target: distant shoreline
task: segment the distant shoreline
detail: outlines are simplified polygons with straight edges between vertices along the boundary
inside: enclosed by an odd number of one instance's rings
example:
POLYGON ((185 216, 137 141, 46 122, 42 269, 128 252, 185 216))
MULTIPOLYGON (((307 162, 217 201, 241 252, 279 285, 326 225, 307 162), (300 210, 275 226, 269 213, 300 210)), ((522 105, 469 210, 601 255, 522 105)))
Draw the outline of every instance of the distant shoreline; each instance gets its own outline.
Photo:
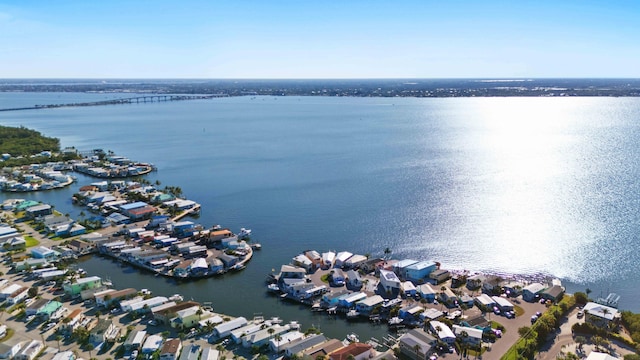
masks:
POLYGON ((525 78, 511 79, 490 79, 295 79, 284 80, 272 79, 78 79, 0 79, 0 92, 67 92, 165 95, 205 95, 222 94, 226 96, 337 96, 360 97, 404 97, 427 98, 456 97, 538 97, 561 96, 614 97, 640 97, 640 79, 529 79, 525 78))

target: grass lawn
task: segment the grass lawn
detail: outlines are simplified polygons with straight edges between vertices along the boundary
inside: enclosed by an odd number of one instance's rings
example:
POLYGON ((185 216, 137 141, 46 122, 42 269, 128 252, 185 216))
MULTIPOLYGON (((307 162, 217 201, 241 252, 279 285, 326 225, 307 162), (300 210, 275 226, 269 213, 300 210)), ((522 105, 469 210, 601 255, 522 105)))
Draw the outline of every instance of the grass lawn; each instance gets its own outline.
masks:
POLYGON ((40 243, 38 240, 31 236, 27 235, 24 237, 26 244, 26 248, 31 247, 39 245, 40 243))
POLYGON ((330 274, 328 273, 321 276, 321 281, 325 283, 329 283, 329 278, 330 274))
POLYGON ((514 305, 514 311, 516 316, 520 316, 524 314, 525 312, 523 308, 517 305, 514 305))

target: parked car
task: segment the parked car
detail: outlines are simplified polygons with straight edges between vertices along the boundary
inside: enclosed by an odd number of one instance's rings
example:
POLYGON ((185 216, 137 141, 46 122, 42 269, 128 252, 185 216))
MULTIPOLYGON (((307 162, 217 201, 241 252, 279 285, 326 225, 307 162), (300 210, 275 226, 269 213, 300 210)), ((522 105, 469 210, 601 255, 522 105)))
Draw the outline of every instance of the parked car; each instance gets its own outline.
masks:
POLYGON ((582 318, 584 316, 584 312, 583 310, 579 310, 577 314, 577 318, 582 318))
POLYGON ((515 317, 515 315, 513 311, 508 311, 504 313, 504 316, 508 318, 509 319, 511 319, 515 317))
POLYGON ((493 309, 494 314, 499 315, 500 315, 501 311, 500 310, 497 306, 494 306, 493 309))
POLYGON ((138 350, 133 350, 131 354, 130 355, 130 359, 133 360, 137 358, 138 354, 138 350))
POLYGON ((531 318, 531 322, 532 324, 536 322, 538 318, 536 315, 533 315, 531 318))

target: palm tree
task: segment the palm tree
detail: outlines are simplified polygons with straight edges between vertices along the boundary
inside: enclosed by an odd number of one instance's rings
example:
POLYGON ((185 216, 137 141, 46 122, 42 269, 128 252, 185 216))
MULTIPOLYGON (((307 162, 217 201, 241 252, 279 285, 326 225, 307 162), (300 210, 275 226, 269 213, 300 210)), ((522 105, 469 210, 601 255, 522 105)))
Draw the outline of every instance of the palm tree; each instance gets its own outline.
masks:
POLYGON ((276 346, 276 354, 280 353, 279 352, 279 348, 280 342, 282 339, 282 338, 279 334, 275 336, 274 340, 275 340, 277 345, 276 346))
POLYGON ((587 342, 587 339, 583 336, 576 336, 575 341, 578 345, 578 349, 582 350, 583 345, 587 342))
POLYGON ((390 255, 392 252, 392 250, 388 247, 387 246, 384 250, 385 258, 385 264, 387 260, 390 259, 390 255))
POLYGON ((90 343, 86 345, 86 347, 88 351, 90 356, 89 358, 91 359, 92 357, 92 353, 91 353, 94 348, 95 348, 93 344, 90 343))
POLYGON ((586 287, 585 292, 587 296, 588 299, 589 295, 589 294, 593 291, 589 288, 587 288, 586 287))
POLYGON ((64 339, 63 338, 62 336, 58 334, 58 335, 55 336, 56 342, 57 340, 58 350, 61 351, 60 344, 60 340, 64 339))
POLYGON ((269 328, 267 331, 270 337, 271 340, 271 337, 275 331, 273 328, 269 328))
POLYGON ((196 316, 197 314, 199 316, 199 320, 201 320, 201 316, 203 313, 202 309, 200 308, 198 308, 197 312, 196 310, 196 316))

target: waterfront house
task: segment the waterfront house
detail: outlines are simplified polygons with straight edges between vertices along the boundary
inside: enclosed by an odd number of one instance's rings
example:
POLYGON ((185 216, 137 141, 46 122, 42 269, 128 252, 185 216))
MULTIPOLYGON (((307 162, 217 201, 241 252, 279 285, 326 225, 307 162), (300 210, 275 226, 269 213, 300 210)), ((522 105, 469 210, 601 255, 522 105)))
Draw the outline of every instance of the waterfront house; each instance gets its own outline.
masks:
POLYGON ((402 285, 402 289, 405 297, 413 297, 417 294, 417 290, 414 284, 410 281, 405 281, 400 285, 402 285))
POLYGON ((327 340, 322 334, 313 334, 307 337, 302 333, 298 331, 291 331, 269 341, 269 348, 276 353, 285 352, 285 354, 291 353, 296 354, 308 348, 316 345, 327 340))
POLYGON ((401 288, 401 284, 400 280, 396 274, 392 271, 384 270, 380 270, 380 284, 386 293, 391 294, 396 294, 401 288))
POLYGON ((56 251, 55 251, 44 246, 38 246, 31 249, 31 254, 33 258, 40 259, 45 259, 49 261, 53 261, 57 259, 58 258, 60 254, 56 251))
POLYGON ((398 278, 403 280, 407 279, 407 268, 412 265, 416 264, 419 262, 417 260, 409 259, 404 259, 399 261, 392 265, 392 268, 394 272, 398 277, 398 278))
POLYGON ((461 304, 465 304, 468 308, 472 308, 474 304, 474 297, 471 296, 466 293, 465 293, 458 297, 461 304))
POLYGON ((63 283, 63 289, 66 295, 75 296, 80 294, 80 292, 84 290, 98 288, 102 286, 102 279, 97 276, 92 276, 84 278, 79 278, 73 282, 63 283))
POLYGON ((89 340, 91 343, 98 344, 107 341, 107 335, 113 330, 115 326, 112 321, 113 320, 107 319, 98 319, 98 322, 94 328, 90 331, 89 340))
POLYGON ((323 263, 322 257, 317 251, 313 250, 309 250, 304 252, 304 254, 312 263, 312 271, 314 271, 322 267, 323 263))
POLYGON ((195 343, 190 343, 185 346, 182 351, 180 355, 179 360, 198 360, 200 353, 200 345, 194 344, 195 343))
POLYGON ((438 284, 447 280, 451 277, 451 273, 447 270, 442 269, 438 269, 436 270, 435 270, 429 274, 429 278, 436 284, 438 284))
POLYGON ((230 337, 233 342, 237 344, 242 344, 242 338, 248 335, 258 331, 267 326, 261 321, 254 321, 247 324, 247 325, 243 326, 232 331, 230 337))
POLYGON ((502 290, 502 284, 504 280, 501 277, 493 275, 485 275, 482 285, 482 291, 487 294, 492 295, 500 294, 502 290))
POLYGON ((341 290, 327 293, 322 296, 321 302, 327 306, 328 307, 332 307, 337 306, 340 300, 350 295, 350 292, 344 289, 341 290))
POLYGON ((427 283, 423 284, 422 284, 417 287, 417 292, 420 296, 420 297, 424 299, 428 302, 433 302, 435 299, 437 291, 429 284, 427 283))
POLYGON ((507 300, 506 298, 499 296, 492 296, 492 301, 493 299, 497 306, 502 312, 513 311, 514 307, 512 303, 507 300))
POLYGON ((236 329, 246 325, 249 322, 243 317, 239 317, 224 323, 218 325, 214 328, 213 333, 219 338, 223 338, 231 335, 231 332, 236 329))
POLYGON ((147 332, 143 330, 134 330, 129 333, 124 343, 124 348, 128 351, 135 350, 139 350, 143 343, 146 336, 147 332))
POLYGON ((288 265, 282 265, 278 277, 278 279, 292 279, 290 278, 304 279, 306 276, 306 270, 302 268, 294 266, 288 265))
POLYGON ((117 303, 123 300, 134 297, 137 293, 137 290, 133 288, 126 288, 121 290, 116 290, 108 289, 95 294, 95 300, 97 305, 106 307, 110 307, 112 304, 117 303))
POLYGON ((25 200, 16 205, 14 211, 19 212, 24 211, 31 207, 39 205, 40 203, 36 201, 32 200, 25 200))
POLYGON ((456 325, 453 325, 453 331, 456 336, 459 340, 463 342, 471 345, 476 346, 481 344, 482 340, 483 330, 475 328, 456 325))
POLYGON ((219 358, 219 351, 211 347, 207 346, 208 347, 204 347, 204 348, 201 355, 201 360, 218 360, 219 358))
POLYGON ((437 343, 436 338, 421 329, 412 329, 401 336, 398 340, 398 342, 400 353, 412 360, 427 360, 432 352, 432 347, 437 343))
POLYGON ((239 261, 239 259, 237 256, 231 255, 224 253, 220 253, 217 257, 224 265, 227 269, 231 268, 236 265, 239 261))
POLYGON ((558 301, 563 297, 565 290, 562 286, 556 285, 552 286, 552 287, 545 290, 540 294, 542 298, 549 300, 553 302, 557 302, 558 301))
POLYGON ((356 304, 356 311, 362 314, 371 314, 374 308, 382 304, 385 300, 379 295, 373 295, 357 302, 356 304))
POLYGON ((203 313, 202 309, 198 306, 193 306, 188 308, 180 310, 176 312, 176 316, 170 320, 170 326, 174 328, 183 329, 191 328, 198 323, 203 313))
POLYGON ((381 258, 370 258, 362 264, 360 265, 359 269, 362 271, 366 274, 377 272, 378 269, 382 267, 385 261, 381 258))
POLYGON ((353 256, 353 253, 347 251, 344 251, 337 253, 336 258, 334 263, 334 267, 341 268, 342 268, 348 259, 352 256, 353 256))
POLYGON ((226 238, 228 238, 234 236, 234 235, 230 230, 226 229, 222 229, 222 230, 211 231, 209 234, 209 241, 212 242, 220 241, 226 238))
POLYGON ((303 268, 308 273, 312 272, 314 269, 313 262, 307 257, 303 254, 299 254, 292 259, 292 264, 295 266, 303 268))
POLYGON ((193 307, 198 307, 201 305, 197 302, 191 301, 185 301, 180 303, 164 307, 165 304, 155 307, 152 310, 151 308, 154 319, 159 323, 169 324, 171 319, 176 317, 178 312, 185 309, 193 307))
POLYGON ((219 273, 223 271, 224 269, 224 263, 219 259, 213 256, 209 256, 206 260, 209 265, 209 271, 212 273, 219 273))
POLYGON ((435 262, 427 261, 421 261, 410 265, 405 268, 404 271, 406 274, 406 280, 411 281, 416 284, 422 284, 428 279, 430 274, 437 269, 437 265, 435 262))
POLYGON ((367 298, 367 295, 363 292, 356 292, 350 294, 346 297, 342 299, 338 302, 338 306, 346 309, 350 309, 354 307, 356 303, 367 298))
POLYGON ((27 344, 22 350, 19 354, 15 355, 15 360, 31 360, 35 359, 40 352, 44 349, 44 345, 41 341, 37 340, 33 340, 27 344))
POLYGON ((335 261, 336 255, 336 253, 332 251, 322 253, 322 268, 324 269, 328 269, 332 267, 335 261))
POLYGON ((470 290, 476 290, 480 288, 486 277, 484 275, 480 274, 473 274, 475 275, 468 276, 466 280, 466 287, 470 290))
POLYGON ((515 297, 521 295, 524 285, 522 282, 518 281, 510 281, 503 283, 502 288, 505 294, 509 297, 515 297))
POLYGON ((269 340, 275 337, 288 332, 292 328, 288 324, 283 326, 278 324, 274 324, 244 337, 242 343, 243 346, 249 348, 255 346, 260 347, 264 345, 268 344, 269 340))
POLYGON ((523 288, 522 292, 522 296, 523 300, 530 302, 535 301, 541 292, 545 290, 546 288, 545 286, 539 283, 531 283, 523 288))
POLYGON ((601 327, 608 327, 612 323, 617 323, 620 319, 621 315, 617 309, 609 306, 603 305, 593 302, 588 302, 584 307, 585 321, 596 326, 601 327))
POLYGON ((419 304, 414 303, 404 307, 399 310, 398 311, 398 317, 404 319, 414 320, 419 318, 420 314, 424 313, 424 308, 419 304))
POLYGON ((161 296, 157 296, 151 298, 133 302, 129 302, 125 301, 121 302, 120 305, 121 309, 125 312, 131 312, 144 313, 149 312, 153 308, 161 305, 168 302, 168 298, 161 296))
POLYGON ((367 257, 363 255, 355 254, 354 254, 345 261, 343 267, 347 268, 348 269, 353 269, 357 268, 367 260, 367 257))
POLYGON ((332 360, 345 360, 349 359, 358 360, 365 360, 371 357, 373 354, 372 345, 356 342, 348 345, 329 354, 329 358, 332 360))
MULTIPOLYGON (((155 352, 156 350, 160 349, 163 343, 163 338, 159 335, 149 335, 144 342, 144 343, 141 350, 142 354, 151 354, 155 352)), ((171 339, 166 340, 170 342, 171 339)), ((176 355, 177 358, 177 352, 175 355, 176 355)), ((175 360, 175 358, 171 359, 175 360)))
POLYGON ((439 321, 432 321, 429 323, 431 331, 436 335, 436 337, 440 340, 450 345, 450 346, 455 343, 456 337, 452 330, 445 324, 439 321))
POLYGON ((180 277, 185 278, 189 276, 190 272, 189 272, 191 264, 194 261, 189 259, 190 260, 185 260, 181 262, 176 266, 174 267, 173 271, 173 275, 180 277))
POLYGON ((363 283, 360 274, 355 270, 351 269, 346 272, 346 281, 347 287, 348 287, 352 289, 360 289, 363 285, 363 283))

